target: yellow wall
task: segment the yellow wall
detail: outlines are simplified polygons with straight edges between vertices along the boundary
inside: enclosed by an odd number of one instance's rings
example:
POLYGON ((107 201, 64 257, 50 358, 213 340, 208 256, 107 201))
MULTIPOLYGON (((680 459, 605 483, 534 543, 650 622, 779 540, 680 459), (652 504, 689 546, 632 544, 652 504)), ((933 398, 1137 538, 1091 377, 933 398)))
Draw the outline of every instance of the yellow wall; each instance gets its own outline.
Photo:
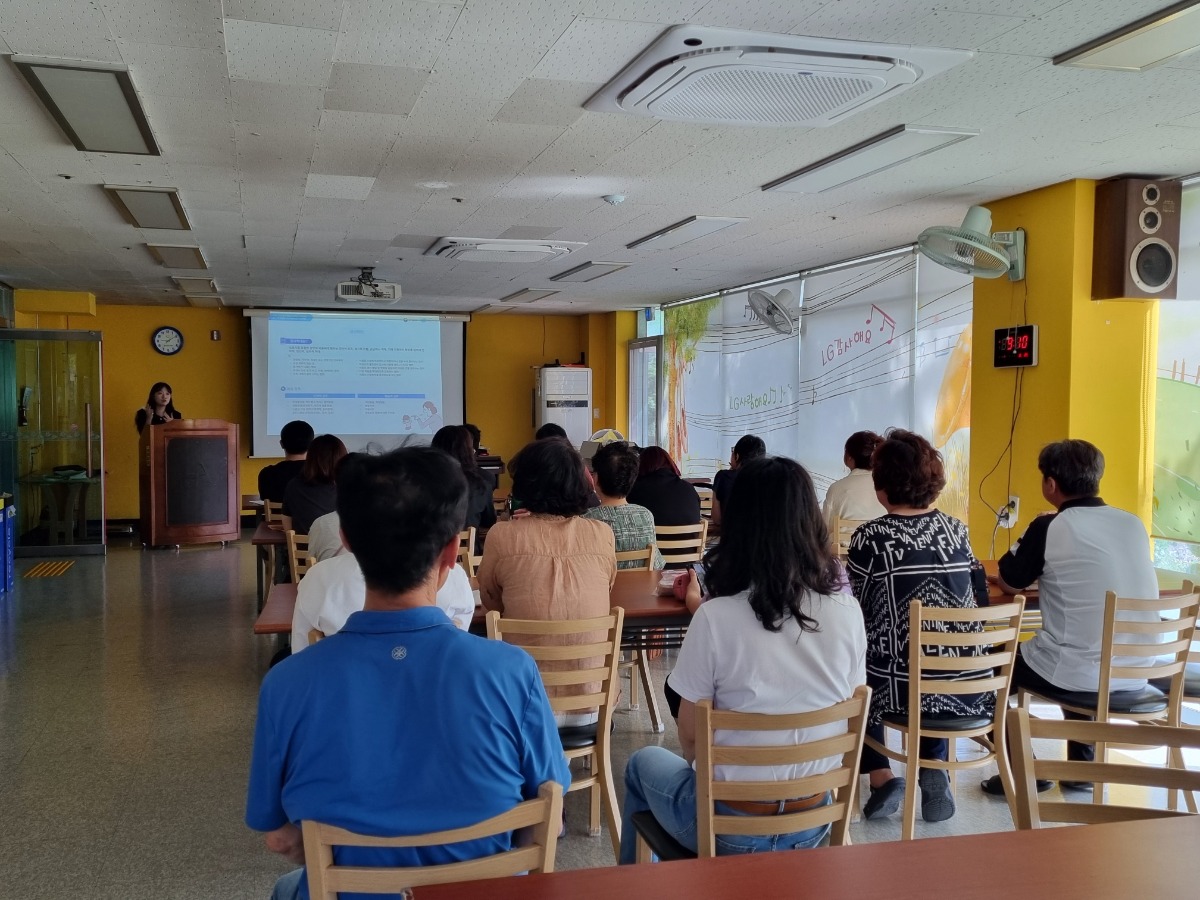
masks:
POLYGON ((1106 455, 1106 473, 1100 490, 1108 503, 1138 513, 1149 526, 1151 499, 1153 376, 1157 329, 1157 304, 1152 302, 1090 300, 1095 185, 1093 181, 1075 180, 991 203, 994 230, 1027 230, 1027 276, 1023 282, 977 279, 974 284, 970 528, 976 554, 990 557, 994 516, 978 499, 983 478, 982 496, 991 507, 999 508, 1011 493, 1021 498, 1020 519, 1012 535, 1002 529, 996 539, 996 554, 1007 548, 1034 515, 1051 508, 1042 497, 1036 459, 1043 445, 1070 437, 1090 440, 1106 455), (1023 319, 1039 326, 1039 365, 1024 370, 1019 413, 1013 440, 1011 487, 1008 482, 1008 457, 992 472, 1008 440, 1017 370, 992 367, 994 329, 1019 324, 1023 319))

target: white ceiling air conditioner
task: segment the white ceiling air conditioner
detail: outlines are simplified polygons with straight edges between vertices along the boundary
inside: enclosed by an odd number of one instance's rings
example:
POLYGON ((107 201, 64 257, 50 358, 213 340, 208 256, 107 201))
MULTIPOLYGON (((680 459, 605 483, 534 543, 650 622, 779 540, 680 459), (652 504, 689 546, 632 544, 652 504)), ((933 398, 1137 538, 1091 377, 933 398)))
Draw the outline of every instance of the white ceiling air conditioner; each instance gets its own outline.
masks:
POLYGON ((365 283, 358 280, 338 283, 336 293, 336 299, 340 302, 352 303, 357 302, 398 302, 401 297, 401 285, 394 283, 377 282, 365 283))
POLYGON ((829 126, 973 57, 970 51, 881 44, 681 25, 669 29, 584 104, 588 110, 629 113, 683 122, 755 126, 829 126))
POLYGON ((583 243, 539 240, 514 240, 450 237, 442 237, 423 254, 461 262, 514 263, 537 263, 563 256, 587 245, 583 243))

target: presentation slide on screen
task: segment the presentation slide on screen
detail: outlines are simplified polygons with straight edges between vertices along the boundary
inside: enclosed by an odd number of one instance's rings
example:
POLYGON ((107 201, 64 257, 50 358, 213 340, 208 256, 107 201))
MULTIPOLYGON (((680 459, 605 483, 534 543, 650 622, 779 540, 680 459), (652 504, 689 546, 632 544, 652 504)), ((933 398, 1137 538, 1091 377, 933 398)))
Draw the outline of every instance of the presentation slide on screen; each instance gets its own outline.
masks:
POLYGON ((425 443, 444 424, 462 423, 463 323, 434 317, 390 314, 275 311, 251 317, 255 456, 279 456, 278 434, 287 421, 309 421, 317 434, 328 433, 340 436, 350 449, 388 449, 402 444, 425 443))
POLYGON ((301 419, 312 423, 319 433, 356 433, 363 423, 369 423, 371 432, 434 434, 443 425, 440 322, 433 320, 332 319, 301 313, 272 313, 268 321, 268 430, 276 434, 288 421, 301 419))

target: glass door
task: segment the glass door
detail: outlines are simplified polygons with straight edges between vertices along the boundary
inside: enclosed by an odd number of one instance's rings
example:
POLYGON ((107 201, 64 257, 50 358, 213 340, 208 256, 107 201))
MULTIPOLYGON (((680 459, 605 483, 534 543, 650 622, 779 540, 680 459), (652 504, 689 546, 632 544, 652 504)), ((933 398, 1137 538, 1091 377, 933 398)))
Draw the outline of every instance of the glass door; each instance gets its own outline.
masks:
POLYGON ((663 377, 661 343, 661 336, 629 341, 629 440, 641 447, 660 445, 662 430, 660 418, 663 407, 661 401, 663 377))
POLYGON ((0 385, 4 385, 0 406, 0 489, 12 495, 16 506, 15 527, 16 554, 21 556, 99 554, 105 553, 104 479, 102 433, 101 339, 100 332, 14 329, 0 331, 0 385))

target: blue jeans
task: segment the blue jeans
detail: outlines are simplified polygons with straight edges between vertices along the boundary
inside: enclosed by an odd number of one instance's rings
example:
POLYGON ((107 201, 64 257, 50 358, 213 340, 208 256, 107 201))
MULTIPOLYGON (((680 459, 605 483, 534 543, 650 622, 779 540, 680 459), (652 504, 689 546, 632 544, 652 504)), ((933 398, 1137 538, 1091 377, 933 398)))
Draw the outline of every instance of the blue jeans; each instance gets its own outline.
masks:
POLYGON ((306 869, 302 866, 280 877, 275 884, 270 900, 295 900, 299 897, 301 886, 304 881, 306 869))
MULTIPOLYGON (((634 864, 636 852, 636 831, 631 820, 634 814, 649 810, 662 827, 683 846, 693 851, 697 849, 696 773, 685 760, 664 748, 652 746, 637 750, 628 761, 625 774, 626 791, 622 817, 622 835, 618 863, 634 864)), ((792 833, 760 836, 738 835, 716 835, 716 850, 718 855, 727 855, 813 847, 819 844, 829 832, 829 825, 792 833)), ((724 814, 739 814, 717 803, 718 811, 724 814)))

